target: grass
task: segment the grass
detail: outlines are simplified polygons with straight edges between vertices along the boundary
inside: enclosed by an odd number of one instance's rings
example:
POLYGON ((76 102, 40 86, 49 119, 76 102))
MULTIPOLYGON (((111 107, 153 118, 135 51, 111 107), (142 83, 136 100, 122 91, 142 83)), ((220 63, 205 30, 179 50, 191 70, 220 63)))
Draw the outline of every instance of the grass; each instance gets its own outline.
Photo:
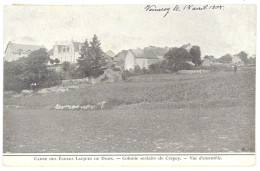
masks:
POLYGON ((241 71, 236 74, 232 72, 217 72, 193 75, 162 74, 135 76, 130 78, 130 82, 113 83, 96 85, 80 85, 79 89, 61 93, 43 94, 45 95, 35 94, 31 96, 9 97, 4 97, 4 104, 23 106, 23 109, 4 109, 4 152, 122 152, 254 152, 255 96, 255 74, 254 70, 241 71), (94 104, 101 101, 107 101, 112 107, 107 110, 85 111, 57 111, 49 109, 57 104, 66 105, 77 105, 94 104))

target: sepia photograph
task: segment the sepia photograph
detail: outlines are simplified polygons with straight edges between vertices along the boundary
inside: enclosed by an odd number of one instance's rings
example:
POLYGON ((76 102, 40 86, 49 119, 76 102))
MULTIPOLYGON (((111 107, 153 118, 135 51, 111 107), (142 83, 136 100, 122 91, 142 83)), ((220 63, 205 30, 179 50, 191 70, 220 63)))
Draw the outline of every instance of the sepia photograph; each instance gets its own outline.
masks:
MULTIPOLYGON (((210 160, 224 160, 223 156, 242 155, 255 156, 255 111, 256 67, 256 5, 240 4, 128 4, 120 5, 101 4, 97 5, 7 5, 3 6, 3 119, 3 156, 12 161, 5 164, 12 165, 15 157, 28 156, 35 162, 43 162, 47 160, 54 160, 62 162, 70 162, 77 160, 94 160, 89 156, 103 156, 100 160, 114 162, 140 160, 154 162, 158 160, 170 161, 200 160, 206 163, 210 160), (138 155, 146 156, 146 158, 138 157, 138 155)), ((231 164, 239 165, 238 159, 231 164)))

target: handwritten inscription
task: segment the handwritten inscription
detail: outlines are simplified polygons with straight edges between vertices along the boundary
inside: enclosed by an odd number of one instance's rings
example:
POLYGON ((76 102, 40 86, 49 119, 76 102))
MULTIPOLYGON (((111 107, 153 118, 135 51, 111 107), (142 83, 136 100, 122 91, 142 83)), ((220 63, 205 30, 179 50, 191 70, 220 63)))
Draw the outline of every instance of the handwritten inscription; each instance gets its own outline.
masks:
POLYGON ((224 5, 175 5, 171 7, 160 7, 157 5, 146 5, 144 9, 148 12, 163 12, 164 14, 163 18, 164 17, 166 17, 171 11, 175 12, 186 11, 198 11, 215 10, 224 10, 224 5))

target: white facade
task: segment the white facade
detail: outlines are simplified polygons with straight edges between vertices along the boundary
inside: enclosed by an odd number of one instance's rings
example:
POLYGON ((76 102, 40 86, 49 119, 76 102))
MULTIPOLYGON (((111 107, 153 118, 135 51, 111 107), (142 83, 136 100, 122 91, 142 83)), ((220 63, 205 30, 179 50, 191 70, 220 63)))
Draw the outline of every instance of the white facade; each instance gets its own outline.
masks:
POLYGON ((74 42, 72 40, 69 44, 63 45, 59 45, 57 44, 54 46, 53 53, 50 57, 51 59, 55 60, 56 58, 60 60, 60 63, 65 62, 76 63, 78 58, 80 57, 80 53, 79 52, 82 45, 82 44, 78 42, 74 42))
POLYGON ((157 58, 141 57, 136 57, 131 50, 129 50, 126 56, 125 61, 124 69, 127 70, 134 70, 135 66, 139 66, 140 68, 141 69, 145 69, 143 68, 148 69, 149 67, 149 65, 153 64, 159 61, 159 59, 157 58))
POLYGON ((135 66, 135 58, 133 54, 131 53, 133 52, 128 51, 128 52, 125 58, 125 64, 124 69, 127 70, 134 70, 135 66))

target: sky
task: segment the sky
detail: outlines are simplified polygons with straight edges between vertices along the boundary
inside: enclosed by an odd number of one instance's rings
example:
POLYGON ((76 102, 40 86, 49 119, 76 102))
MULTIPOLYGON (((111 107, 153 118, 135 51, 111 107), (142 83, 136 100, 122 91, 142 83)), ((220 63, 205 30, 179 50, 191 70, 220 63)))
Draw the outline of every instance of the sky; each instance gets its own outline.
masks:
MULTIPOLYGON (((164 17, 166 11, 145 11, 146 5, 95 5, 73 6, 25 6, 21 5, 4 7, 4 49, 9 41, 16 43, 42 45, 49 49, 57 42, 64 43, 72 40, 82 42, 86 39, 91 40, 95 33, 100 40, 103 51, 112 50, 115 54, 125 49, 143 48, 148 46, 173 47, 179 47, 185 44, 189 43, 200 46, 202 55, 212 55, 218 58, 228 53, 235 55, 243 50, 250 55, 255 54, 256 48, 256 5, 226 5, 221 9, 208 9, 199 11, 197 10, 183 10, 185 5, 179 5, 180 11, 173 11, 174 5, 156 5, 156 9, 166 8, 170 8, 170 12, 164 17)), ((205 5, 195 5, 192 7, 202 7, 205 5)))

